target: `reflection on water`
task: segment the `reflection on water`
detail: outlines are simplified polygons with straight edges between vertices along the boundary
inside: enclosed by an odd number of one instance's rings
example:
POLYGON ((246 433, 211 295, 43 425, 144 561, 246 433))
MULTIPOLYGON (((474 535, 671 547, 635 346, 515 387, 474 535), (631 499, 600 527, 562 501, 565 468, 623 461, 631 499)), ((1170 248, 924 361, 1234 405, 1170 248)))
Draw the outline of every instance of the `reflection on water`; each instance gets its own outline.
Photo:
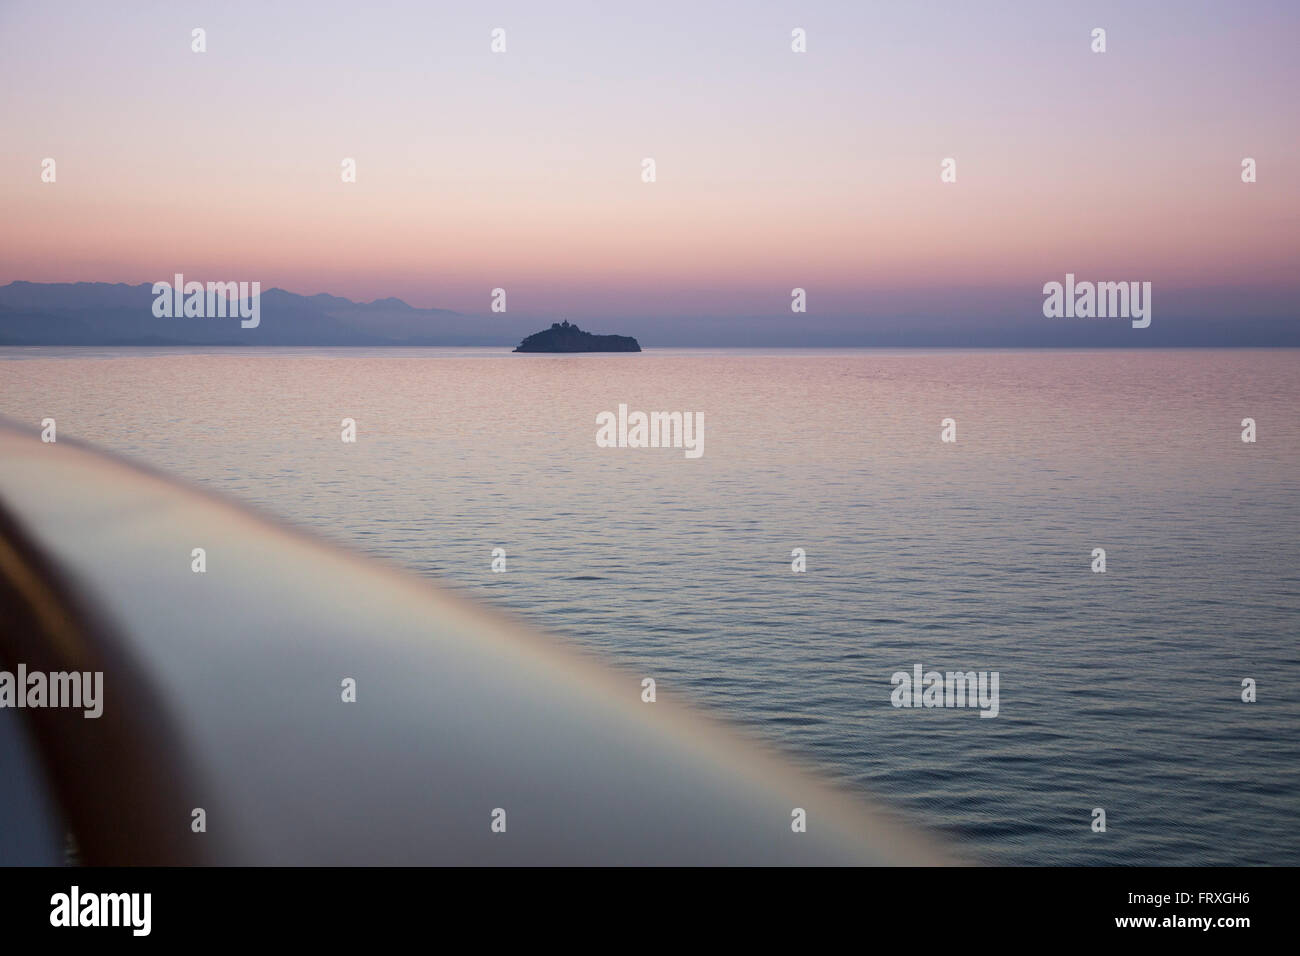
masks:
POLYGON ((665 686, 684 693, 848 785, 872 791, 989 861, 1042 863, 1300 864, 1297 624, 1300 620, 1300 423, 1300 352, 648 352, 637 355, 519 356, 492 350, 66 350, 0 349, 0 414, 32 425, 55 416, 60 434, 88 440, 240 498, 338 540, 466 588, 665 686), (596 414, 619 407, 703 412, 707 453, 693 460, 674 449, 597 448, 596 414), (993 720, 972 709, 893 709, 890 675, 918 664, 928 669, 1000 672, 1000 711, 993 720), (1258 680, 1259 702, 1240 702, 1242 678, 1258 680), (940 443, 940 419, 956 419, 958 442, 940 443), (1240 442, 1242 418, 1257 419, 1259 442, 1240 442), (343 417, 357 420, 357 444, 339 441, 343 417), (1106 808, 1108 833, 1091 833, 1092 808, 1106 808), (491 573, 492 549, 506 549, 507 573, 491 573), (806 549, 807 573, 791 573, 792 549, 806 549), (1089 571, 1095 547, 1106 548, 1107 573, 1089 571))

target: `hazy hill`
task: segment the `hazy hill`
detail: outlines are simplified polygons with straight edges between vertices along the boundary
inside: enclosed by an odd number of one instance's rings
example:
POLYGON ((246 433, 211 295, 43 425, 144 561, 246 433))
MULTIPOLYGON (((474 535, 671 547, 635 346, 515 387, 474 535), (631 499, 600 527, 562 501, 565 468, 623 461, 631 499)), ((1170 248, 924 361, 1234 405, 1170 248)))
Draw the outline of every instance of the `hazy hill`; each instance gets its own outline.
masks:
MULTIPOLYGON (((1011 289, 974 287, 954 290, 897 290, 872 296, 857 314, 791 315, 784 293, 775 296, 771 310, 764 314, 713 315, 637 313, 596 319, 602 326, 641 331, 658 347, 979 347, 1010 348, 1056 347, 1300 346, 1300 322, 1287 306, 1254 314, 1243 311, 1235 289, 1196 289, 1157 294, 1153 321, 1148 329, 1132 329, 1127 319, 1044 319, 1038 284, 1011 289)), ((154 318, 151 284, 14 282, 0 287, 0 345, 172 345, 499 346, 510 350, 548 318, 513 314, 474 316, 444 310, 415 308, 395 297, 362 303, 323 293, 305 297, 274 288, 262 293, 260 327, 242 330, 238 319, 154 318)))
POLYGON ((303 296, 277 289, 264 290, 260 298, 260 323, 257 328, 242 329, 238 318, 157 318, 153 313, 152 284, 96 283, 37 283, 17 281, 0 287, 0 345, 338 345, 361 346, 408 345, 514 345, 531 324, 526 320, 512 320, 504 316, 478 317, 440 309, 417 309, 394 297, 362 303, 326 294, 303 296))

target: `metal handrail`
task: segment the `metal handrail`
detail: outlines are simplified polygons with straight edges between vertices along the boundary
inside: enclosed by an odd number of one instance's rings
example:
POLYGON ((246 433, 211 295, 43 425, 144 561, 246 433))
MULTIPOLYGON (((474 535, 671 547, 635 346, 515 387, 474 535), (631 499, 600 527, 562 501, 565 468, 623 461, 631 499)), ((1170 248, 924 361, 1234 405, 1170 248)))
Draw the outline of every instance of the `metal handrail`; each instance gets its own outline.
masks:
POLYGON ((952 862, 928 840, 674 700, 661 684, 656 703, 642 702, 640 679, 605 669, 558 641, 411 575, 331 546, 213 495, 61 438, 52 444, 0 425, 0 664, 24 661, 29 669, 103 671, 105 711, 97 720, 69 710, 24 709, 58 802, 89 863, 342 864, 921 864, 952 862), (191 552, 206 549, 206 572, 192 571, 191 552), (791 829, 795 807, 806 811, 806 833, 791 829), (343 679, 356 681, 356 702, 344 702, 343 679), (205 810, 206 832, 193 829, 197 809, 205 810))

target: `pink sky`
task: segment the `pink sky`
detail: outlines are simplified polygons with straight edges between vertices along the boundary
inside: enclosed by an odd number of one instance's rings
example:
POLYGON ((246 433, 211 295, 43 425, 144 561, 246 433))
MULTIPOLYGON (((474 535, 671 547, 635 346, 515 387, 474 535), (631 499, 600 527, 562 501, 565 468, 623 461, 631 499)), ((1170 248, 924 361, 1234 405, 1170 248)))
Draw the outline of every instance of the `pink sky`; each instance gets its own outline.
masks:
POLYGON ((543 14, 524 4, 438 14, 415 2, 382 16, 344 5, 142 5, 125 11, 18 3, 0 8, 0 113, 7 119, 0 149, 0 280, 143 282, 182 273, 365 299, 395 295, 419 305, 485 312, 492 287, 506 287, 512 310, 573 315, 704 311, 735 314, 778 311, 796 285, 821 309, 850 315, 885 289, 918 296, 956 287, 1034 288, 1065 273, 1149 280, 1168 291, 1206 287, 1247 289, 1255 314, 1289 314, 1300 285, 1300 164, 1295 117, 1297 15, 1282 4, 1247 4, 1230 13, 1215 6, 1094 4, 1047 10, 1026 2, 976 12, 963 3, 870 14, 850 3, 786 9, 727 3, 706 14, 678 2, 617 16, 563 3, 543 14), (489 52, 489 29, 507 28, 507 53, 489 52), (790 52, 790 29, 808 29, 809 52, 790 52), (190 52, 190 29, 208 29, 208 53, 190 52), (1108 28, 1107 53, 1088 49, 1093 26, 1108 28), (1242 157, 1258 160, 1259 182, 1240 182, 1242 157), (959 181, 940 183, 940 160, 955 157, 959 181), (358 160, 358 182, 340 182, 342 158, 358 160), (641 158, 656 159, 658 182, 640 182, 641 158), (57 183, 41 183, 41 161, 57 160, 57 183))

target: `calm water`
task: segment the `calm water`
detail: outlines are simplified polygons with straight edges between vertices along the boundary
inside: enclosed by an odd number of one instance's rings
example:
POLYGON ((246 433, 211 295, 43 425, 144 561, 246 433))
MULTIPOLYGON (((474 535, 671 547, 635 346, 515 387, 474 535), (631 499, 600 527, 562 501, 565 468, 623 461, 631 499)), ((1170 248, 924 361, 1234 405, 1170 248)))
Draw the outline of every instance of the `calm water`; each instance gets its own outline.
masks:
POLYGON ((0 349, 0 414, 32 425, 53 415, 60 429, 243 499, 335 539, 463 587, 719 713, 843 782, 891 802, 980 860, 1013 863, 1300 864, 1300 420, 1300 351, 1040 353, 770 352, 681 351, 634 355, 520 356, 485 350, 266 350, 233 352, 0 349), (933 669, 1000 672, 1000 716, 981 720, 977 710, 902 710, 890 706, 891 675, 919 663, 933 669), (704 412, 705 455, 692 461, 675 449, 598 449, 594 416, 623 402, 633 409, 704 412), (358 444, 340 442, 341 418, 357 419, 358 444), (1242 677, 1257 679, 1259 702, 1240 702, 1242 677), (490 573, 492 548, 508 551, 508 573, 490 573), (940 419, 956 419, 958 442, 940 443, 940 419), (1091 833, 1091 808, 1106 808, 1108 833, 1091 833), (806 548, 808 572, 791 574, 791 549, 806 548), (1240 441, 1242 418, 1257 419, 1259 442, 1240 441), (1089 571, 1094 547, 1106 548, 1108 572, 1089 571))

